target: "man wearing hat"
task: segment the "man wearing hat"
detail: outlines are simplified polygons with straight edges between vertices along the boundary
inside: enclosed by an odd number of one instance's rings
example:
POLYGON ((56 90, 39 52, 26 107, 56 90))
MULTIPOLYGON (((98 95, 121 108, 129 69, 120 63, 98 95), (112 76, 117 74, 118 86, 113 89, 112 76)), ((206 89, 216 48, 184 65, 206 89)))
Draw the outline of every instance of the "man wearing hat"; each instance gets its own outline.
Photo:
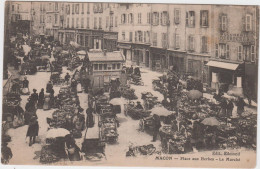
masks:
POLYGON ((33 89, 33 94, 31 94, 31 100, 34 104, 36 107, 38 100, 38 94, 36 89, 33 89))
POLYGON ((143 106, 142 106, 140 101, 137 101, 137 104, 135 108, 138 109, 144 110, 142 109, 144 109, 143 106))
POLYGON ((3 142, 2 144, 1 151, 2 149, 1 158, 1 163, 4 164, 8 164, 10 159, 11 159, 13 155, 11 150, 7 145, 9 144, 7 142, 3 142))
POLYGON ((26 76, 25 75, 23 82, 23 93, 25 93, 29 94, 29 81, 28 81, 26 76))
POLYGON ((29 125, 26 136, 27 138, 29 135, 30 140, 29 145, 30 146, 35 143, 36 136, 38 136, 39 129, 39 125, 37 119, 37 117, 36 116, 32 116, 30 120, 29 125))

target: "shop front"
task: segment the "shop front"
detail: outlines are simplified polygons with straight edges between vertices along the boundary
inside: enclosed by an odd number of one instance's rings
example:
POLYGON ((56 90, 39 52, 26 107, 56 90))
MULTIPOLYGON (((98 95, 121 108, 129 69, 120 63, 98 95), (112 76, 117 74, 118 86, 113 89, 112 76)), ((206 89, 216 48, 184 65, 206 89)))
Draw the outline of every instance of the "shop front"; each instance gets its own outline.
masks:
POLYGON ((165 49, 158 48, 152 47, 150 49, 151 58, 151 62, 150 67, 153 71, 166 71, 164 70, 168 69, 167 58, 167 50, 165 49))
POLYGON ((104 36, 104 49, 105 49, 109 52, 116 51, 117 49, 117 41, 118 37, 116 32, 113 32, 109 33, 104 33, 103 38, 104 36))
POLYGON ((118 43, 117 47, 120 52, 122 52, 126 59, 126 62, 130 64, 132 64, 132 58, 133 60, 132 53, 132 44, 130 43, 118 42, 118 43))
POLYGON ((222 92, 227 92, 233 88, 236 88, 240 90, 241 91, 242 89, 244 77, 244 64, 236 63, 230 63, 218 61, 215 61, 211 60, 205 65, 209 66, 210 77, 211 81, 211 88, 216 89, 220 88, 224 91, 222 92))
POLYGON ((149 49, 149 45, 137 44, 133 44, 132 47, 133 55, 133 59, 132 61, 135 65, 145 67, 149 67, 150 54, 149 49))
POLYGON ((185 60, 186 60, 185 56, 185 52, 174 51, 168 50, 169 64, 169 68, 172 67, 173 67, 173 68, 178 74, 183 75, 184 75, 186 71, 185 66, 186 68, 185 64, 185 60))
POLYGON ((97 30, 93 30, 92 33, 91 45, 91 49, 101 49, 99 50, 103 49, 103 31, 97 30))

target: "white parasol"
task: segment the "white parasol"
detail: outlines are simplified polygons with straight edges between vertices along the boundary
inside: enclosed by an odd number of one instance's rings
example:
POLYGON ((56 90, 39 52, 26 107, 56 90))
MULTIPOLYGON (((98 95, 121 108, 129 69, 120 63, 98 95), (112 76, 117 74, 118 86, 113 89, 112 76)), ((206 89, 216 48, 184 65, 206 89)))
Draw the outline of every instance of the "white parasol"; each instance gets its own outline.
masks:
POLYGON ((63 128, 54 128, 49 130, 48 129, 46 136, 46 138, 53 138, 60 137, 64 137, 69 134, 71 133, 67 130, 63 128))
POLYGON ((113 98, 112 101, 111 99, 109 103, 113 105, 122 105, 126 103, 126 101, 124 99, 120 98, 113 98))
POLYGON ((172 112, 161 106, 156 106, 158 107, 153 107, 155 108, 151 109, 151 115, 156 114, 160 116, 167 116, 173 113, 174 112, 172 112))

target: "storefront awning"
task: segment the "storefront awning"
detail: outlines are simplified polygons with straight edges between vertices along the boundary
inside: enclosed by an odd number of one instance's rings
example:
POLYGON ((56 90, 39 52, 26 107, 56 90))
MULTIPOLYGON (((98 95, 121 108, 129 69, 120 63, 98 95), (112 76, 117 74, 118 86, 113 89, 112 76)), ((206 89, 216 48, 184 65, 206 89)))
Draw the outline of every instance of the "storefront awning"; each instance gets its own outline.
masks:
POLYGON ((205 65, 210 66, 220 68, 232 70, 236 70, 239 65, 240 64, 230 63, 222 62, 214 61, 210 61, 205 65))

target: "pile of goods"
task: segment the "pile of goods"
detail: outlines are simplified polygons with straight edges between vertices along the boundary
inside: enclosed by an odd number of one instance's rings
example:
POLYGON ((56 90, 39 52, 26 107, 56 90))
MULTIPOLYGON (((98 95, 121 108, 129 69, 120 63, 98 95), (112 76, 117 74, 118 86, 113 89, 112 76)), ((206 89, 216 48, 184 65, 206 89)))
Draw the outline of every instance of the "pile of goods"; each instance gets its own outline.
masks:
POLYGON ((130 100, 135 100, 139 98, 135 95, 135 90, 130 88, 131 87, 122 87, 120 88, 121 96, 124 98, 130 100))
POLYGON ((144 81, 143 83, 142 79, 140 75, 135 75, 133 74, 129 77, 131 77, 130 82, 131 84, 143 86, 144 85, 144 81))
POLYGON ((142 95, 141 99, 145 100, 144 101, 144 106, 146 110, 150 110, 151 109, 160 102, 158 102, 158 97, 154 96, 153 95, 152 93, 148 92, 143 92, 142 95))
POLYGON ((154 79, 152 83, 153 87, 153 90, 160 92, 162 94, 163 94, 167 93, 167 89, 164 84, 160 79, 155 79, 155 81, 154 79))
POLYGON ((69 87, 62 87, 59 92, 57 99, 60 106, 58 110, 54 111, 53 115, 52 113, 52 118, 47 118, 47 121, 50 127, 57 128, 64 128, 70 131, 72 135, 76 138, 80 138, 82 136, 81 131, 84 129, 85 125, 85 118, 83 113, 82 115, 82 110, 83 110, 80 106, 79 98, 78 97, 76 93, 71 92, 69 87))
POLYGON ((103 136, 105 141, 109 143, 111 143, 116 142, 118 137, 117 128, 117 123, 115 119, 113 118, 107 118, 102 122, 101 126, 101 130, 102 136, 103 136))
POLYGON ((71 61, 68 63, 68 70, 72 70, 71 71, 78 67, 82 64, 82 62, 78 56, 74 56, 76 57, 72 57, 71 61))
POLYGON ((60 77, 60 73, 52 73, 50 77, 50 81, 52 81, 54 85, 59 85, 63 83, 64 81, 65 80, 60 77))
POLYGON ((131 103, 125 105, 125 109, 124 110, 126 115, 128 115, 135 120, 137 120, 150 116, 151 112, 150 110, 146 110, 140 109, 135 108, 135 104, 133 102, 129 102, 131 103))
POLYGON ((56 155, 55 154, 52 150, 52 147, 48 145, 46 145, 42 147, 40 154, 40 162, 43 164, 47 164, 56 162, 60 160, 60 158, 56 155))
POLYGON ((156 153, 156 149, 153 144, 149 144, 149 145, 136 146, 132 147, 134 146, 129 146, 129 150, 130 151, 126 152, 126 157, 130 157, 131 156, 136 157, 140 155, 151 155, 155 153, 156 153))

